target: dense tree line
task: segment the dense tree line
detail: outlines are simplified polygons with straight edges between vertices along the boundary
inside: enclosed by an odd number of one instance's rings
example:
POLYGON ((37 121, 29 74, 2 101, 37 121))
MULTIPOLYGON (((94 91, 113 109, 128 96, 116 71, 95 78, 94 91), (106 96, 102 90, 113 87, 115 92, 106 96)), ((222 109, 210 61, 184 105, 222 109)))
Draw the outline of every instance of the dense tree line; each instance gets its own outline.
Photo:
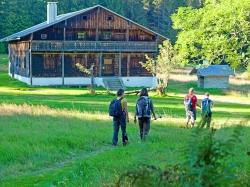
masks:
POLYGON ((234 69, 239 67, 244 68, 248 67, 250 56, 250 0, 205 0, 201 7, 197 9, 189 7, 182 7, 171 17, 174 23, 172 27, 178 30, 178 38, 175 43, 175 47, 178 52, 178 54, 180 61, 188 63, 201 63, 207 61, 210 63, 216 64, 225 63, 231 65, 234 69))
MULTIPOLYGON (((58 14, 61 14, 79 10, 88 7, 100 4, 116 12, 150 28, 168 37, 173 41, 175 41, 176 32, 172 28, 171 15, 175 12, 178 7, 190 5, 195 7, 200 6, 202 0, 90 0, 59 0, 58 3, 58 14)), ((24 29, 39 23, 46 20, 46 6, 47 2, 52 0, 0 0, 0 38, 6 36, 24 29)), ((0 47, 0 52, 7 48, 0 47)))

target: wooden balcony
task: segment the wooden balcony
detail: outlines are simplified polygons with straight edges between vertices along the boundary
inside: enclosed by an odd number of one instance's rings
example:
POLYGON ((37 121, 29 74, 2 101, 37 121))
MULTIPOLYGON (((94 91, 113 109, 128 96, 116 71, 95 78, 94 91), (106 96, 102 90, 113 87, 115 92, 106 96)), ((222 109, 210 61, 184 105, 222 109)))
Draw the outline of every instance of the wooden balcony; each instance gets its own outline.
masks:
POLYGON ((39 41, 35 40, 33 41, 32 42, 32 51, 47 51, 58 52, 62 51, 69 52, 156 52, 158 48, 158 46, 156 42, 138 42, 128 41, 130 42, 122 41, 68 41, 62 42, 64 41, 39 41))

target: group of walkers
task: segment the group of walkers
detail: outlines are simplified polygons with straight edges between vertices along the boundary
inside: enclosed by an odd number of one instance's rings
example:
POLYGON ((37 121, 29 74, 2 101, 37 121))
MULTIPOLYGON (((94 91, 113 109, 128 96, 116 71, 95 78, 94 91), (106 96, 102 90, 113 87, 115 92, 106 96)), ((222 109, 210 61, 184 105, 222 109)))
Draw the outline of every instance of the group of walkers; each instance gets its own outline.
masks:
MULTIPOLYGON (((127 101, 125 97, 125 93, 123 89, 119 89, 117 92, 117 98, 113 99, 110 104, 109 109, 109 115, 113 117, 113 130, 114 128, 113 134, 112 145, 116 146, 118 142, 118 136, 120 127, 122 131, 122 139, 123 145, 128 145, 128 136, 126 130, 126 125, 129 121, 128 110, 128 106, 127 101)), ((196 107, 200 107, 202 112, 202 116, 201 127, 205 127, 209 128, 211 123, 212 113, 211 109, 213 105, 212 101, 209 97, 209 93, 205 93, 204 98, 201 102, 201 105, 198 105, 198 99, 194 93, 194 89, 190 88, 188 93, 184 99, 184 103, 186 114, 186 127, 189 127, 189 123, 191 123, 191 126, 194 127, 196 119, 196 107)), ((149 132, 150 128, 151 115, 156 120, 156 116, 152 100, 148 97, 148 89, 144 88, 140 91, 140 94, 136 104, 134 119, 134 123, 137 123, 137 119, 139 125, 140 139, 144 141, 149 132)))
POLYGON ((204 96, 204 97, 201 102, 201 105, 198 104, 198 100, 195 94, 194 93, 194 89, 192 88, 190 88, 188 93, 185 97, 184 99, 184 103, 186 114, 186 127, 188 127, 190 122, 191 122, 191 126, 194 127, 196 119, 196 114, 197 114, 196 110, 197 106, 201 108, 201 112, 202 118, 201 123, 201 127, 205 127, 209 128, 211 124, 212 114, 211 108, 213 107, 213 101, 209 98, 209 94, 207 91, 204 96))

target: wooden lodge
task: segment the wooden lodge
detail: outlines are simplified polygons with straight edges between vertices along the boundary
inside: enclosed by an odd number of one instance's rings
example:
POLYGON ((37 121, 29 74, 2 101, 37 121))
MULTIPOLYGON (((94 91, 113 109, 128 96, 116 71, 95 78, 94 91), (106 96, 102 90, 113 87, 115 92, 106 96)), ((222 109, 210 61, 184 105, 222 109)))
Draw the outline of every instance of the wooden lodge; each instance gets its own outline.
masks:
POLYGON ((120 79, 125 86, 137 86, 154 87, 156 83, 155 78, 138 63, 145 61, 145 55, 154 56, 157 54, 159 44, 167 38, 114 12, 104 7, 99 5, 78 11, 57 16, 57 3, 50 2, 47 6, 47 21, 7 37, 0 40, 2 42, 8 42, 9 56, 9 75, 30 85, 38 85, 42 86, 55 85, 86 85, 90 84, 90 79, 86 74, 82 73, 77 69, 76 64, 79 63, 89 68, 94 63, 94 69, 95 83, 101 86, 105 86, 104 79, 107 77, 115 77, 120 79))

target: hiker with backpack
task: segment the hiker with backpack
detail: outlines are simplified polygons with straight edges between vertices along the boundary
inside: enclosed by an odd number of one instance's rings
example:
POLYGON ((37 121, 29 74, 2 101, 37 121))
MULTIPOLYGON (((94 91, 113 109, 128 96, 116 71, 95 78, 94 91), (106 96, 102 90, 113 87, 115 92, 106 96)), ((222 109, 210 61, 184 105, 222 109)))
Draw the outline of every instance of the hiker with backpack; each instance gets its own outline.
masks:
POLYGON ((186 114, 186 127, 188 128, 190 120, 191 122, 192 127, 194 127, 196 119, 196 106, 198 106, 197 102, 198 102, 196 95, 194 93, 194 89, 192 88, 190 88, 188 94, 185 96, 184 101, 185 108, 186 114))
POLYGON ((120 128, 121 126, 122 134, 122 139, 123 145, 126 145, 128 142, 128 137, 126 131, 126 123, 129 122, 127 104, 127 100, 126 102, 124 91, 123 89, 119 89, 117 92, 117 98, 113 99, 110 104, 109 109, 109 115, 113 117, 113 127, 114 131, 113 132, 112 145, 116 146, 118 142, 119 127, 120 128))
POLYGON ((145 88, 143 88, 140 93, 140 96, 136 103, 136 109, 134 118, 134 122, 136 123, 138 118, 140 132, 140 136, 141 140, 145 140, 145 139, 149 132, 150 128, 150 123, 151 115, 152 113, 154 118, 156 121, 156 116, 155 114, 152 100, 149 98, 148 94, 148 90, 145 88))
POLYGON ((202 118, 201 126, 202 128, 206 126, 208 128, 210 128, 211 121, 212 117, 212 113, 211 109, 213 105, 213 101, 209 98, 209 93, 205 93, 204 99, 201 102, 202 118))

